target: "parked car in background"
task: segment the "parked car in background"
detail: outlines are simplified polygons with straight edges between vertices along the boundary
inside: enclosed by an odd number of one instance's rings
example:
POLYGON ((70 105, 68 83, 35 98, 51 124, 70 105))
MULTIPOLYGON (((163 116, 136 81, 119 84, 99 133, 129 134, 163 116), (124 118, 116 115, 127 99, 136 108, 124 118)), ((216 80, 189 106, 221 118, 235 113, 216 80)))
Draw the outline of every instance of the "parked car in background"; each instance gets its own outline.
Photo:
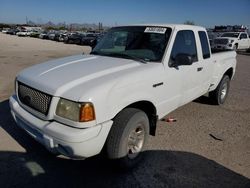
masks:
POLYGON ((66 37, 69 35, 67 32, 63 32, 65 33, 61 33, 59 36, 58 41, 60 42, 64 42, 66 37))
POLYGON ((59 38, 62 33, 61 31, 57 31, 56 33, 55 31, 55 35, 53 40, 55 41, 59 41, 59 38))
POLYGON ((36 38, 40 38, 39 37, 41 33, 40 31, 33 31, 30 33, 30 37, 36 38))
POLYGON ((23 30, 16 33, 16 35, 20 37, 23 37, 30 36, 31 32, 32 31, 25 30, 23 30))
POLYGON ((64 38, 64 42, 68 44, 81 44, 82 38, 83 36, 84 38, 84 35, 80 33, 72 33, 70 34, 64 38))
POLYGON ((210 46, 212 49, 214 44, 214 39, 217 37, 213 32, 209 32, 208 35, 210 46))
POLYGON ((45 30, 44 32, 42 32, 39 36, 40 39, 48 39, 48 34, 45 30))
POLYGON ((92 47, 92 49, 95 45, 96 47, 98 34, 92 33, 88 33, 84 35, 81 40, 81 44, 83 45, 87 45, 92 47))
POLYGON ((6 34, 15 35, 17 35, 15 34, 21 31, 15 28, 10 28, 12 29, 8 29, 6 33, 6 34))
POLYGON ((214 41, 214 49, 219 50, 246 50, 250 48, 250 42, 249 35, 245 32, 228 32, 221 35, 221 36, 216 38, 214 41))
POLYGON ((1 32, 3 33, 7 33, 7 31, 11 28, 3 28, 1 32))
POLYGON ((59 37, 61 33, 60 31, 50 31, 48 34, 48 39, 56 41, 59 41, 59 37))
POLYGON ((222 33, 214 32, 208 32, 208 36, 210 44, 211 49, 214 49, 214 40, 218 37, 222 35, 222 33))
POLYGON ((55 36, 55 32, 49 32, 48 35, 48 39, 50 40, 54 40, 55 36))

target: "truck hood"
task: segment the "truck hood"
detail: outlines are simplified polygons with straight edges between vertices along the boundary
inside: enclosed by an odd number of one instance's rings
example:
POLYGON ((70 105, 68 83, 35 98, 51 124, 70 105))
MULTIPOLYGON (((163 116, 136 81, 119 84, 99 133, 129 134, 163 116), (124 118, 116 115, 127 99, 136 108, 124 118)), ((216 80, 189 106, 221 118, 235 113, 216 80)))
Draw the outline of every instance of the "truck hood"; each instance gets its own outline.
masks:
POLYGON ((63 92, 64 93, 75 87, 95 79, 99 79, 107 75, 116 74, 141 65, 142 64, 133 60, 101 56, 85 55, 77 55, 50 61, 33 66, 24 70, 17 76, 17 80, 31 87, 49 94, 55 96, 63 96, 63 92))

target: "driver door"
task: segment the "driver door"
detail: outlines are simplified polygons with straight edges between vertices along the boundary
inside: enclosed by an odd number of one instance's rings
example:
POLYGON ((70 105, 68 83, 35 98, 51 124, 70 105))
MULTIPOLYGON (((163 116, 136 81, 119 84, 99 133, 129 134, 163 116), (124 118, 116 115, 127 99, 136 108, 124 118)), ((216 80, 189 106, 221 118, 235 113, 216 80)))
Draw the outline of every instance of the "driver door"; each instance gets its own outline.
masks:
POLYGON ((198 59, 196 41, 194 32, 191 30, 180 30, 177 34, 175 40, 170 57, 169 64, 170 64, 177 59, 176 58, 179 54, 183 54, 186 55, 191 58, 192 62, 192 64, 182 64, 182 62, 179 66, 178 64, 172 67, 170 65, 170 71, 179 79, 181 79, 181 85, 180 90, 181 94, 180 98, 179 105, 182 105, 187 103, 191 101, 200 95, 200 85, 201 83, 199 79, 199 75, 201 74, 200 70, 202 66, 198 59))

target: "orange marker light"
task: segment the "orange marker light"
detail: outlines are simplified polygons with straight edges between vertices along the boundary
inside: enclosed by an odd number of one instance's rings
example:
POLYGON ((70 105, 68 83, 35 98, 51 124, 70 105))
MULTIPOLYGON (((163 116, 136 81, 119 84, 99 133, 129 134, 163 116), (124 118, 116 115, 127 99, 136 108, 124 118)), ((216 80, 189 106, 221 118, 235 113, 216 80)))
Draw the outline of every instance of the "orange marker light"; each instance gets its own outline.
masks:
POLYGON ((95 113, 93 104, 89 103, 85 103, 87 104, 84 104, 81 106, 80 113, 79 121, 82 122, 86 122, 90 121, 95 120, 95 113))

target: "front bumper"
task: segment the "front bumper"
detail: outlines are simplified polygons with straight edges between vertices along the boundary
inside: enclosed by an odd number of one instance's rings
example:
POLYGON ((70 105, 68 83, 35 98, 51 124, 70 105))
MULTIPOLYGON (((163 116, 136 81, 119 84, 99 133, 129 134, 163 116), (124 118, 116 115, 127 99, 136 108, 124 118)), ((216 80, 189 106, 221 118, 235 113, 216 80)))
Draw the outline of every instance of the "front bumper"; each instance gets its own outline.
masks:
POLYGON ((11 96, 9 101, 12 115, 16 122, 18 126, 23 129, 36 140, 46 147, 50 151, 55 153, 59 153, 71 158, 85 158, 90 157, 96 155, 100 152, 103 147, 111 127, 113 123, 111 120, 97 125, 93 127, 89 128, 82 129, 70 127, 55 121, 45 121, 38 118, 22 108, 19 104, 15 95, 11 96))

